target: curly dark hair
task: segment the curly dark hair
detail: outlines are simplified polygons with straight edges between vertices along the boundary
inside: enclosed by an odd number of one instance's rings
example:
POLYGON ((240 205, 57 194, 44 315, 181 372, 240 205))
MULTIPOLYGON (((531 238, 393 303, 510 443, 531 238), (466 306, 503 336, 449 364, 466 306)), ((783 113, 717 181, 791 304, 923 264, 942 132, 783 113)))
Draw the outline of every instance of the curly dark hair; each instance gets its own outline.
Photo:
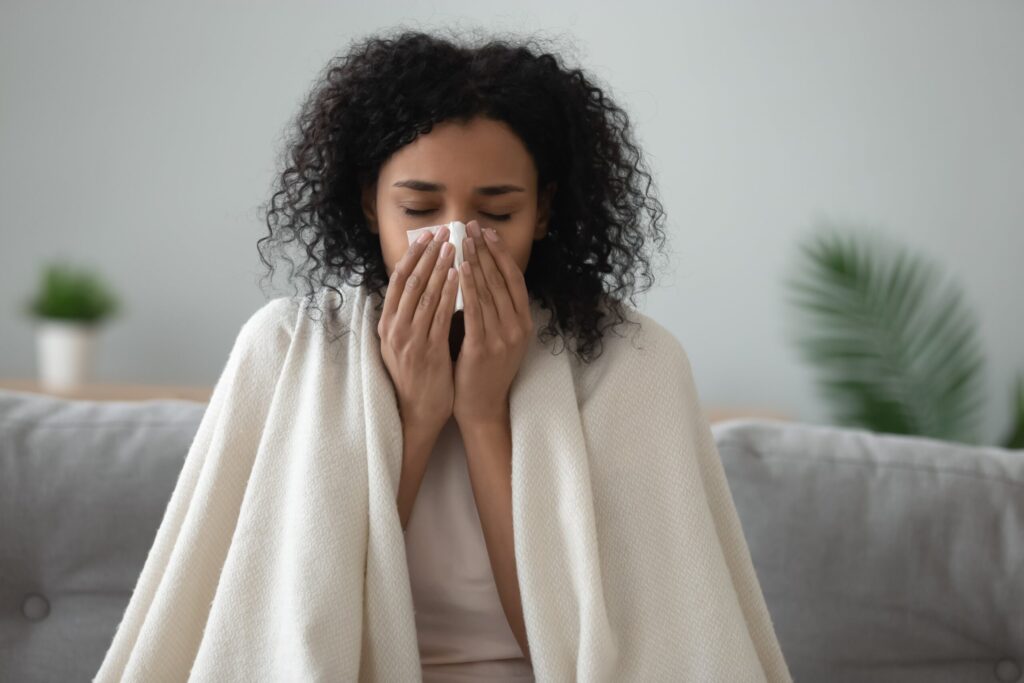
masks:
POLYGON ((333 283, 363 284, 380 298, 376 309, 380 312, 388 278, 378 236, 370 231, 360 200, 361 187, 376 180, 380 168, 392 154, 442 121, 466 122, 478 115, 504 122, 520 137, 536 164, 539 189, 555 181, 547 238, 534 242, 524 279, 530 296, 551 312, 549 324, 538 329, 542 341, 560 335, 582 362, 592 361, 605 329, 627 321, 621 305, 625 295, 635 307, 635 296, 653 285, 647 250, 651 238, 659 247, 665 246, 662 205, 651 192, 653 182, 632 132, 629 116, 582 69, 563 67, 560 58, 538 46, 536 37, 521 42, 492 36, 470 45, 461 29, 457 39, 400 28, 394 35, 378 34, 355 42, 346 53, 328 61, 294 121, 283 170, 277 177, 265 219, 270 234, 257 241, 261 259, 273 277, 274 267, 263 252, 297 241, 302 247, 300 266, 286 256, 293 274, 306 282, 311 306, 319 288, 328 287, 342 296, 333 283), (636 290, 637 275, 646 283, 636 290))

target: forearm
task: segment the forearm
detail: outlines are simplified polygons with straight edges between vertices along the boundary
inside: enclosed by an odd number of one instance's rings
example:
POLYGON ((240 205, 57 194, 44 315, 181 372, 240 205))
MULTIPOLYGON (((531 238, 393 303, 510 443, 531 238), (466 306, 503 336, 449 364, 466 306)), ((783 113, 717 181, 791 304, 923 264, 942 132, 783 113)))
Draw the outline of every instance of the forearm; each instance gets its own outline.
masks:
POLYGON ((399 489, 397 496, 397 503, 402 529, 406 529, 432 450, 437 440, 438 434, 415 428, 407 428, 403 426, 403 456, 399 489))
POLYGON ((506 415, 506 420, 482 424, 460 426, 467 457, 470 478, 494 577, 505 615, 525 657, 530 658, 517 575, 514 550, 511 485, 511 429, 506 415))

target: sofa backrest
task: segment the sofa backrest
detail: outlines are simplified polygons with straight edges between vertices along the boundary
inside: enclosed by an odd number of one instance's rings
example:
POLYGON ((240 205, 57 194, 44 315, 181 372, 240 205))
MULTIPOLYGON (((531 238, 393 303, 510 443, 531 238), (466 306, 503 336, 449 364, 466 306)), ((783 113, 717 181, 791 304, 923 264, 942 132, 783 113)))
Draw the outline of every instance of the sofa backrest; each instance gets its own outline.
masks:
MULTIPOLYGON (((772 420, 731 420, 711 426, 779 640, 795 680, 845 683, 874 681, 1014 681, 1020 679, 1024 641, 1024 452, 772 420)), ((98 669, 126 607, 207 404, 174 400, 131 402, 74 401, 0 389, 0 682, 89 681, 98 669)))
POLYGON ((175 400, 128 402, 73 401, 31 393, 0 390, 0 681, 13 683, 90 681, 101 664, 140 573, 206 404, 175 400))
POLYGON ((816 425, 759 420, 732 420, 711 426, 778 638, 795 681, 864 682, 871 681, 944 682, 1020 680, 1024 653, 1024 452, 816 425))

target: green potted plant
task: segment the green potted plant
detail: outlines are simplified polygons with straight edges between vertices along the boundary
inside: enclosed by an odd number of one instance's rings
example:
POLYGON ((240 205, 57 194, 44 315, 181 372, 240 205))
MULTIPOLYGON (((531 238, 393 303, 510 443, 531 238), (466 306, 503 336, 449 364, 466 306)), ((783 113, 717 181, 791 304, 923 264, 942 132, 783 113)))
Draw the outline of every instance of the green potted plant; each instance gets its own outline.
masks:
MULTIPOLYGON (((905 248, 884 242, 879 233, 844 234, 831 225, 800 244, 803 259, 798 275, 787 282, 799 321, 792 339, 804 359, 818 368, 820 393, 831 406, 833 422, 882 432, 916 435, 965 443, 978 443, 978 423, 983 402, 983 353, 978 334, 978 323, 956 281, 943 282, 941 268, 905 248)), ((1019 378, 1013 389, 1012 424, 1000 446, 1013 449, 1024 448, 1024 378, 1019 378)))
POLYGON ((44 268, 38 290, 25 304, 25 312, 35 320, 39 378, 44 387, 53 390, 67 390, 83 384, 91 379, 95 360, 95 338, 100 325, 121 308, 119 302, 97 275, 85 269, 77 269, 65 263, 51 263, 44 268))

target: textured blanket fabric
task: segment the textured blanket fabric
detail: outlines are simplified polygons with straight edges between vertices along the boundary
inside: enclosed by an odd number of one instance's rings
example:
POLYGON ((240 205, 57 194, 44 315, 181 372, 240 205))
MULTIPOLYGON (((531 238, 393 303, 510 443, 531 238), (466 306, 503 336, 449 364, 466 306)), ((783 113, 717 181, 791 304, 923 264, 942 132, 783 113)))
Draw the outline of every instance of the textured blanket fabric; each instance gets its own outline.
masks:
MULTIPOLYGON (((402 459, 402 430, 394 389, 380 353, 375 294, 345 284, 341 313, 329 313, 340 300, 329 288, 317 294, 325 317, 341 320, 351 332, 334 341, 321 320, 311 320, 301 297, 271 299, 244 323, 219 377, 122 620, 95 681, 419 681, 421 674, 408 570, 396 500, 402 459)), ((606 333, 601 357, 583 365, 555 339, 542 343, 536 336, 511 387, 513 527, 518 579, 536 681, 790 681, 685 353, 677 338, 652 319, 627 305, 632 324, 606 333)), ((532 302, 536 331, 551 314, 532 302)))

